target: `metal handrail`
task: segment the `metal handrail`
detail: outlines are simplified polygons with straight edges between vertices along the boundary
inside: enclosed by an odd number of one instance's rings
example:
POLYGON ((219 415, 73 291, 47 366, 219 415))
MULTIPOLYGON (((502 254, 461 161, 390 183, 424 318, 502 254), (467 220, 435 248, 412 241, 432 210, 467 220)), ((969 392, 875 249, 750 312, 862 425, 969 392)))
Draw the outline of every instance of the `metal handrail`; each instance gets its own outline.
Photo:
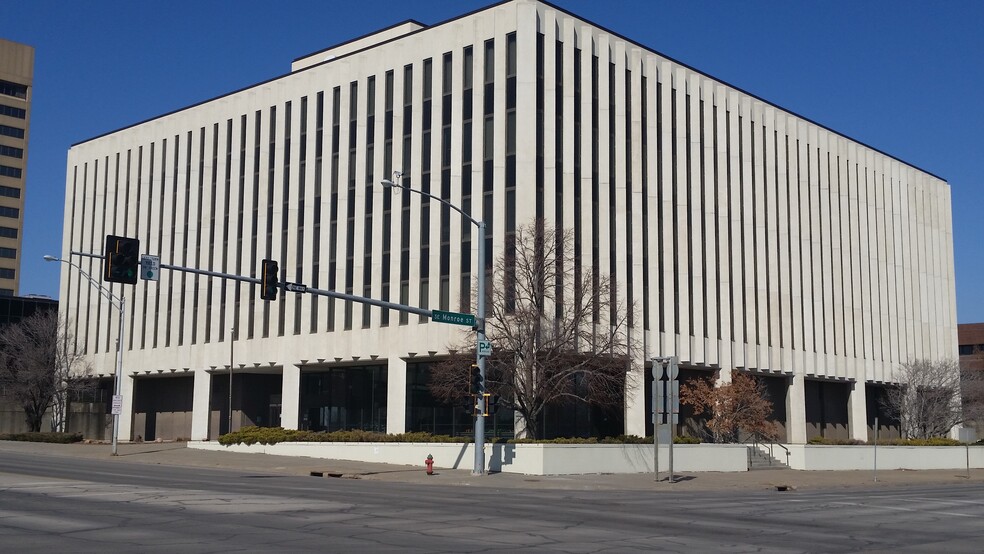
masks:
POLYGON ((751 441, 753 447, 758 448, 763 445, 768 448, 770 458, 769 463, 772 464, 772 459, 774 459, 774 453, 773 446, 778 446, 784 450, 786 459, 786 465, 788 468, 789 464, 790 450, 781 443, 765 437, 758 432, 754 432, 750 437, 751 441))

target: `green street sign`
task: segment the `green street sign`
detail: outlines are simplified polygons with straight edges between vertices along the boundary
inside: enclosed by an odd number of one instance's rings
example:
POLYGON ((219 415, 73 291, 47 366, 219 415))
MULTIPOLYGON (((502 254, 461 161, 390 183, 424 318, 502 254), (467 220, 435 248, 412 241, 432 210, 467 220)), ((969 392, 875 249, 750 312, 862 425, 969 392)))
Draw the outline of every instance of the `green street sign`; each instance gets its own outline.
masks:
POLYGON ((436 322, 475 327, 475 316, 471 314, 466 314, 436 310, 432 310, 432 321, 436 322))

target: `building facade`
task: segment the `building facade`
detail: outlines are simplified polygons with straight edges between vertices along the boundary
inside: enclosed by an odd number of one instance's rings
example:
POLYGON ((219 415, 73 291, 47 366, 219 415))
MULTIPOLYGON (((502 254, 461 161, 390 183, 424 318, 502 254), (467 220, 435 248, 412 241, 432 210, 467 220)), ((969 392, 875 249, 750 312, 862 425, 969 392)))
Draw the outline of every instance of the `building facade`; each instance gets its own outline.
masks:
POLYGON ((28 149, 33 81, 34 48, 0 38, 0 295, 11 296, 19 294, 20 265, 28 149))
POLYGON ((973 429, 978 439, 984 436, 984 422, 981 418, 981 403, 984 403, 984 323, 958 324, 959 361, 962 373, 962 394, 964 403, 965 417, 964 427, 973 429))
MULTIPOLYGON (((678 355, 684 378, 743 370, 764 378, 789 442, 803 442, 815 435, 868 438, 881 388, 892 383, 894 369, 907 359, 957 355, 950 188, 939 178, 637 44, 545 2, 513 0, 429 27, 412 20, 295 60, 290 74, 77 144, 68 153, 63 258, 74 252, 101 254, 106 234, 140 238, 142 253, 160 255, 162 263, 258 278, 261 259, 278 259, 284 281, 428 309, 472 313, 478 239, 487 245, 487 266, 500 257, 520 226, 540 218, 574 234, 576 265, 612 275, 622 304, 634 306, 631 337, 640 352, 616 427, 629 435, 650 433, 649 358, 678 355), (438 202, 379 186, 399 170, 404 184, 445 199, 488 225, 486 237, 438 202)), ((284 293, 274 302, 261 301, 255 284, 164 269, 159 280, 110 287, 126 299, 122 438, 208 438, 245 423, 319 429, 360 428, 394 432, 459 430, 469 419, 428 399, 427 365, 444 357, 465 331, 411 314, 307 294, 284 293)), ((118 312, 69 266, 61 264, 62 313, 76 330, 76 347, 112 373, 118 312)), ((101 271, 100 259, 74 256, 91 275, 101 271)), ((600 429, 597 414, 577 410, 587 427, 600 429)))

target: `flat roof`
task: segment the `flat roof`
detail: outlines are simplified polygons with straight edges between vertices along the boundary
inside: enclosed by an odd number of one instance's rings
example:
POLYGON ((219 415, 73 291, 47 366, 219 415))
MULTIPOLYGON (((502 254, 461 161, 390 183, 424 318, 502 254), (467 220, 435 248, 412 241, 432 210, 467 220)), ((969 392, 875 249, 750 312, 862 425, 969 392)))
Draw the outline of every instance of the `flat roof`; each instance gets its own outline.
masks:
MULTIPOLYGON (((301 69, 293 71, 211 98, 146 119, 78 142, 71 145, 73 147, 183 111, 260 86, 264 84, 357 54, 396 40, 442 26, 487 10, 516 1, 517 0, 504 0, 428 26, 411 19, 381 28, 377 31, 339 43, 335 45, 295 59, 297 61, 385 31, 408 22, 423 25, 418 30, 370 45, 301 69)), ((667 55, 556 5, 543 0, 534 0, 538 3, 549 7, 601 30, 617 38, 697 73, 748 96, 819 127, 945 182, 945 179, 931 172, 859 140, 837 131, 810 118, 804 116, 698 69, 667 55)))

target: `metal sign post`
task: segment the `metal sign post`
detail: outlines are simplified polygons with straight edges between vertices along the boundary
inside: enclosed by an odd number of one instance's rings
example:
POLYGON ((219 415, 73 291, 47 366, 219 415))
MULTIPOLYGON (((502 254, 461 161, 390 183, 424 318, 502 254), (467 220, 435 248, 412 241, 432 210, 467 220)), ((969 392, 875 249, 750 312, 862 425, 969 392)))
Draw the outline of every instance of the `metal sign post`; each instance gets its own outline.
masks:
POLYGON ((673 460, 673 447, 674 427, 679 421, 679 386, 677 357, 652 357, 653 392, 652 392, 654 432, 654 459, 655 481, 659 480, 658 454, 659 448, 659 436, 660 426, 665 423, 670 424, 669 457, 669 482, 674 483, 673 460))
POLYGON ((873 449, 873 470, 874 482, 877 482, 877 448, 879 437, 879 427, 878 418, 876 415, 875 420, 875 437, 873 449))

